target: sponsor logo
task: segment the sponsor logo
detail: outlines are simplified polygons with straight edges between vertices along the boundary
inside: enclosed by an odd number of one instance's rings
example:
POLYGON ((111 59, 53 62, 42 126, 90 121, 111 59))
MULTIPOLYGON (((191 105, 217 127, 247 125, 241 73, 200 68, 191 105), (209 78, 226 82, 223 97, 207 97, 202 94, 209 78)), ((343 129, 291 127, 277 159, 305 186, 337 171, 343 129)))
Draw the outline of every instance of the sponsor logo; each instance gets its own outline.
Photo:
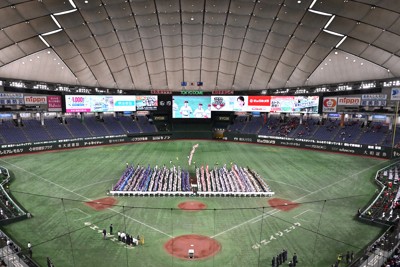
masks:
POLYGON ((336 112, 337 102, 337 98, 324 98, 323 103, 323 112, 336 112))
POLYGON ((183 95, 203 95, 203 91, 198 91, 194 90, 192 91, 188 90, 190 91, 182 91, 180 92, 182 96, 183 95))
POLYGON ((214 97, 213 102, 211 103, 214 108, 218 110, 222 109, 226 104, 223 97, 214 97))
POLYGON ((212 94, 215 95, 233 95, 234 93, 234 91, 232 90, 216 90, 212 91, 212 94))
POLYGON ((400 100, 400 88, 392 88, 391 93, 391 100, 400 100))
POLYGON ((172 91, 168 90, 151 90, 150 93, 153 94, 159 95, 160 94, 172 94, 172 91))
POLYGON ((248 99, 248 105, 251 106, 270 106, 271 97, 269 96, 249 96, 248 99))
POLYGON ((338 99, 338 103, 339 105, 354 106, 359 106, 361 102, 361 99, 357 97, 339 97, 338 99))
POLYGON ((47 97, 45 96, 25 96, 24 98, 25 104, 29 105, 30 104, 47 104, 47 97))

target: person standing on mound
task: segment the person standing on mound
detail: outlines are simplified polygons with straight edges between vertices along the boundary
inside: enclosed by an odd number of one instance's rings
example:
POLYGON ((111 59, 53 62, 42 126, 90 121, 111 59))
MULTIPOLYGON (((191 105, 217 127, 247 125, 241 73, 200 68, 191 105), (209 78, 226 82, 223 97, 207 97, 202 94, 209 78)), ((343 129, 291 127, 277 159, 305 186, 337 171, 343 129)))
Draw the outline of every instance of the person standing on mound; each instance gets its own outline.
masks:
POLYGON ((110 228, 109 226, 110 232, 109 231, 110 235, 113 235, 113 224, 110 224, 110 228))
POLYGON ((105 227, 102 232, 103 234, 103 239, 106 239, 106 232, 107 234, 105 227))

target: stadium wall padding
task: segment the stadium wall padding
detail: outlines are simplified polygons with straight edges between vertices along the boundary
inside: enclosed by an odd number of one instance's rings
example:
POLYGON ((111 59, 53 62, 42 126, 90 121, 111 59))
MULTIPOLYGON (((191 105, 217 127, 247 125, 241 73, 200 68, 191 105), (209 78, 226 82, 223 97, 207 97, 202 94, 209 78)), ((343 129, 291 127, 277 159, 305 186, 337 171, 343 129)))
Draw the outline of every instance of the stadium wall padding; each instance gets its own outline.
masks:
MULTIPOLYGON (((111 136, 92 137, 45 141, 39 142, 33 142, 14 144, 6 144, 0 145, 0 156, 27 153, 48 151, 62 149, 78 148, 91 146, 124 143, 171 140, 188 139, 212 139, 212 132, 163 132, 165 133, 119 135, 111 136)), ((382 158, 395 158, 400 157, 400 149, 393 149, 389 147, 370 145, 354 144, 350 143, 329 141, 308 139, 248 134, 231 133, 225 132, 221 142, 225 141, 242 142, 293 147, 317 150, 350 154, 357 155, 370 156, 382 158)))

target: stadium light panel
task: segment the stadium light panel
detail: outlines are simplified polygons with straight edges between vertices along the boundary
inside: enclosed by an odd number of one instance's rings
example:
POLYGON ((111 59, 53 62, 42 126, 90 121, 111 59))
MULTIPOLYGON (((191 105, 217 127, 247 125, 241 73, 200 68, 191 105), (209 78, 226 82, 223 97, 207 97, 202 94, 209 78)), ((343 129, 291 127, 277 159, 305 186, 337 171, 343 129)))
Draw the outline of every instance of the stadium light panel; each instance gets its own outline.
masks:
POLYGON ((40 35, 39 36, 39 37, 42 41, 47 47, 51 47, 50 46, 44 38, 40 35))
POLYGON ((343 37, 335 47, 336 48, 338 48, 344 41, 347 37, 348 36, 343 36, 343 37))
POLYGON ((307 10, 313 13, 325 16, 332 16, 332 14, 319 11, 311 9, 307 10))

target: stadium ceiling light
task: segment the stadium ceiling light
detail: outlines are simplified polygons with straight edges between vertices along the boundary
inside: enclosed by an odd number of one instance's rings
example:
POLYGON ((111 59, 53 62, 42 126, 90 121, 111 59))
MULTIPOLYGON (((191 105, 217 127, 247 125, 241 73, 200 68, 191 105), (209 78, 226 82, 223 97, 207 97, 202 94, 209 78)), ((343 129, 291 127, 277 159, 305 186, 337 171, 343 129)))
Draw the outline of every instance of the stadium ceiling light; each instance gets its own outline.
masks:
POLYGON ((61 26, 57 20, 52 13, 51 15, 50 15, 53 20, 58 27, 59 28, 61 28, 61 26))
POLYGON ((333 16, 333 14, 323 12, 311 9, 309 9, 307 10, 313 13, 325 16, 333 16))
POLYGON ((75 10, 76 8, 76 6, 73 0, 69 0, 70 3, 75 10))
POLYGON ((317 0, 313 0, 313 1, 309 7, 309 9, 313 9, 312 8, 315 4, 317 0))
POLYGON ((77 11, 77 9, 73 9, 71 10, 64 11, 57 13, 52 14, 55 16, 63 15, 77 11))
POLYGON ((39 37, 42 41, 47 47, 51 47, 50 46, 46 40, 40 35, 39 36, 39 37))
POLYGON ((335 47, 336 48, 338 48, 344 41, 347 37, 348 36, 343 36, 343 37, 335 47))
POLYGON ((332 35, 339 36, 339 37, 343 37, 345 35, 335 32, 324 29, 323 31, 332 35))
POLYGON ((335 17, 335 15, 333 15, 329 20, 324 27, 325 30, 331 23, 335 17))
POLYGON ((62 29, 59 29, 45 33, 42 34, 42 36, 45 36, 54 34, 58 32, 62 31, 62 29))

